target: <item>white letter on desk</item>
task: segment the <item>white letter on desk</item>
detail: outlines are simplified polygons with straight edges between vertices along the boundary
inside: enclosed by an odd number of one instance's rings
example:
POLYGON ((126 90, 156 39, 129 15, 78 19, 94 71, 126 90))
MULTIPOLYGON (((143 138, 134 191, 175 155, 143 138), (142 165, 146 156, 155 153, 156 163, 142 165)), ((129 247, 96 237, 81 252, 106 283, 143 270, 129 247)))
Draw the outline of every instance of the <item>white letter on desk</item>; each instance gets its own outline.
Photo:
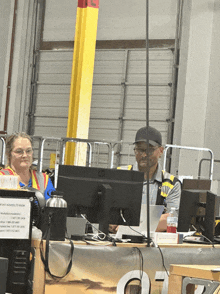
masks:
POLYGON ((117 294, 124 294, 125 292, 125 287, 133 280, 140 280, 141 275, 142 276, 141 281, 141 293, 139 294, 149 294, 150 287, 150 283, 148 275, 144 272, 142 272, 139 270, 133 270, 135 271, 131 271, 126 274, 120 279, 118 284, 117 287, 117 294))

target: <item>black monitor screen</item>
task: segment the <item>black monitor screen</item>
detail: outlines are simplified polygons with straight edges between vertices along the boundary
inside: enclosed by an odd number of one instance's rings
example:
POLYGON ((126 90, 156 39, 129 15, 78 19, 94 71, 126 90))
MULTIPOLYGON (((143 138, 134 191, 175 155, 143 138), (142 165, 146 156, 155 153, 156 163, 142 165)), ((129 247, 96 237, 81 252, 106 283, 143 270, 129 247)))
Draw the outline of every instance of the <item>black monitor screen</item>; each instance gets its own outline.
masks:
POLYGON ((0 209, 1 221, 0 228, 1 232, 0 237, 0 257, 8 258, 8 265, 6 293, 18 294, 29 293, 31 289, 30 271, 31 267, 30 255, 31 249, 31 241, 32 225, 34 210, 33 200, 35 196, 34 192, 19 190, 0 189, 0 194, 1 202, 0 209), (22 199, 30 201, 30 207, 23 202, 19 203, 22 199), (30 215, 26 214, 28 209, 30 209, 30 215), (22 207, 28 208, 23 211, 22 207), (10 207, 7 210, 3 207, 10 207))
POLYGON ((57 190, 64 192, 64 198, 67 202, 68 208, 68 216, 78 216, 85 213, 87 218, 92 223, 99 223, 100 227, 100 230, 106 233, 108 229, 108 224, 124 224, 138 226, 140 221, 140 214, 144 176, 143 172, 134 171, 110 169, 76 166, 64 165, 60 165, 59 168, 57 190), (123 222, 122 215, 126 221, 126 223, 123 222))
POLYGON ((213 242, 214 236, 215 225, 216 203, 216 195, 211 192, 207 190, 182 190, 181 197, 179 212, 178 225, 178 232, 187 232, 190 230, 195 230, 213 242))

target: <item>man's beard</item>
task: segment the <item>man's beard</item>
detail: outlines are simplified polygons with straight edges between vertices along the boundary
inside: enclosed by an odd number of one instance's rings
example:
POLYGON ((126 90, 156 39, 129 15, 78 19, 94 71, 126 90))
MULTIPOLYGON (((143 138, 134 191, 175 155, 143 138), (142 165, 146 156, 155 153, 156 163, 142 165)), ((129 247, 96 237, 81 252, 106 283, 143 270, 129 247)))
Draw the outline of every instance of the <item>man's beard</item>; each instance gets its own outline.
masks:
POLYGON ((158 161, 156 161, 151 158, 144 158, 140 160, 138 164, 139 170, 139 171, 146 172, 150 170, 157 162, 158 161))

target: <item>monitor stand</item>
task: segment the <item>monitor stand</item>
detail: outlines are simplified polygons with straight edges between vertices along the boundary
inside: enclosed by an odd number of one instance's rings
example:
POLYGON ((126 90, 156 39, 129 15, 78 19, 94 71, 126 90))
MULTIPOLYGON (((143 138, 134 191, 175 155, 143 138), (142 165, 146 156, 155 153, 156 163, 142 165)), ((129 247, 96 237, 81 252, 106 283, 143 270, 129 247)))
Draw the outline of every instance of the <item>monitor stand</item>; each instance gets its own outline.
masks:
POLYGON ((99 231, 103 232, 104 233, 106 237, 103 239, 107 240, 108 239, 109 227, 109 216, 111 204, 112 196, 113 190, 112 192, 112 187, 108 184, 103 184, 100 186, 99 201, 99 209, 98 213, 99 225, 99 231))

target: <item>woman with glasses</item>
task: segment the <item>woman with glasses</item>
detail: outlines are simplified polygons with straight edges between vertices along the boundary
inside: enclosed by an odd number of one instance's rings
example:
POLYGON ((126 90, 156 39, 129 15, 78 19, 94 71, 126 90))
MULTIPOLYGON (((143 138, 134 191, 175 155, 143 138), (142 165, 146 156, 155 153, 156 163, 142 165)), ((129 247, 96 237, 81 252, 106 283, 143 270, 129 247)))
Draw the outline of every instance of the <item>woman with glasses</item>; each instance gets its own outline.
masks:
POLYGON ((4 169, 0 170, 0 175, 13 175, 18 176, 19 181, 19 185, 21 188, 30 187, 34 188, 40 191, 44 196, 46 200, 50 197, 52 191, 56 191, 49 177, 46 173, 40 173, 32 169, 33 152, 31 139, 26 133, 22 132, 13 134, 6 139, 6 153, 8 166, 4 169))

